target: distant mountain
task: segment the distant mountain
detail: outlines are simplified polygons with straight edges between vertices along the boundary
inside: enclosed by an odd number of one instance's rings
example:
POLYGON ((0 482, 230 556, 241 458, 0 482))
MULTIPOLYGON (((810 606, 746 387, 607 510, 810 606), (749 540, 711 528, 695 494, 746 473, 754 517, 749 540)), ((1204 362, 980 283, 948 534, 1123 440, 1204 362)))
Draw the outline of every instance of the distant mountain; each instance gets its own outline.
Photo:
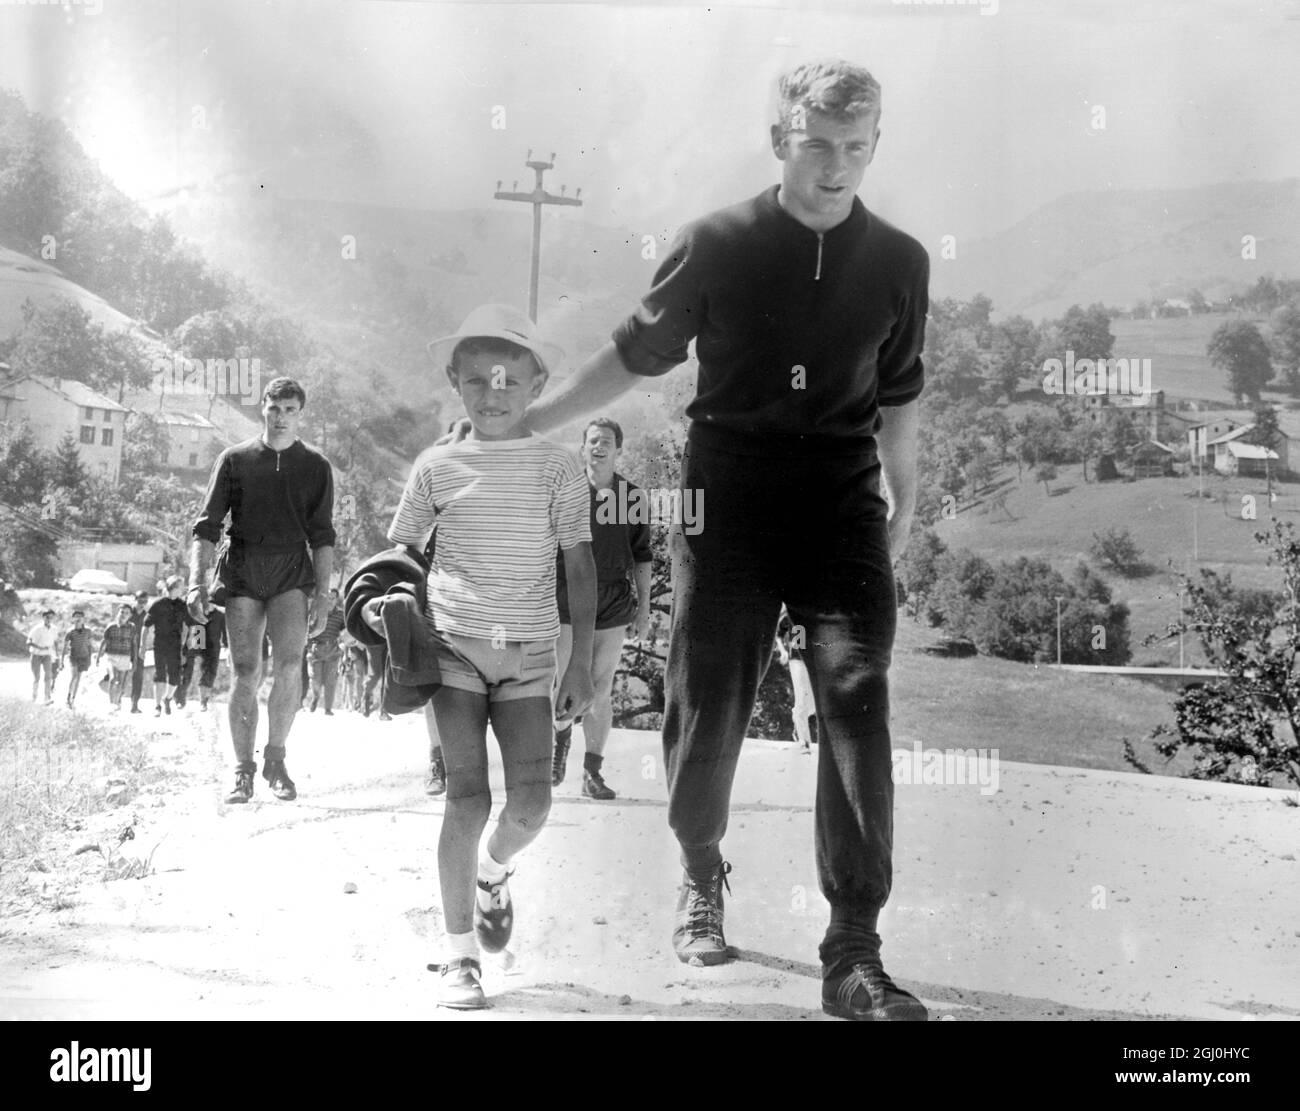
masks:
POLYGON ((981 291, 992 297, 997 315, 1019 313, 1034 319, 1059 316, 1072 304, 1102 303, 1125 307, 1139 300, 1183 296, 1194 287, 1212 300, 1249 286, 1261 275, 1300 277, 1300 181, 1229 183, 1183 189, 1090 191, 1061 197, 994 237, 957 244, 957 258, 946 261, 932 248, 933 296, 966 299, 981 291), (1255 237, 1256 260, 1242 260, 1242 236, 1255 237))

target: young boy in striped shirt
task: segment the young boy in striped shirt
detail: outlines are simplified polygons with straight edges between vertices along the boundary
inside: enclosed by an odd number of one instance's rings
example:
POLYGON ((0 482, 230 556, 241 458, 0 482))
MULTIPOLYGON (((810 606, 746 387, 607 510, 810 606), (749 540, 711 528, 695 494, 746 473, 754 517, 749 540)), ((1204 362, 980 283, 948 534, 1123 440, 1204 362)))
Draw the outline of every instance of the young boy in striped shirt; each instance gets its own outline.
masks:
POLYGON ((436 632, 442 684, 432 701, 446 769, 446 802, 437 857, 448 953, 440 971, 439 1005, 460 1009, 484 1008, 479 953, 503 951, 512 934, 514 910, 507 883, 516 855, 537 837, 551 804, 551 690, 556 664, 555 643, 560 631, 555 596, 555 547, 563 549, 573 631, 573 650, 556 696, 556 717, 576 717, 592 703, 591 662, 596 580, 590 540, 588 481, 576 457, 560 445, 534 437, 523 425, 525 407, 540 394, 560 355, 522 312, 491 304, 472 311, 457 333, 429 344, 462 401, 473 429, 464 441, 428 448, 414 464, 387 538, 423 552, 436 526, 437 541, 428 581, 427 619, 436 632), (501 751, 506 783, 506 803, 489 836, 483 837, 491 807, 485 730, 489 721, 501 751))

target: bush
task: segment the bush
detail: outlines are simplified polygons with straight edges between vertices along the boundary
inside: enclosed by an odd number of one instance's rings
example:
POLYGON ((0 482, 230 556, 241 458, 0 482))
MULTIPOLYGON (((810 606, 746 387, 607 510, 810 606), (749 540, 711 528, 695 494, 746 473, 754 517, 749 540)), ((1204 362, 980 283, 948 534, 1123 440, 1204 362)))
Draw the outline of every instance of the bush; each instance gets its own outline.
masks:
POLYGON ((1121 574, 1130 576, 1142 568, 1141 553, 1128 530, 1113 527, 1100 534, 1093 532, 1093 543, 1089 551, 1092 556, 1121 574))
MULTIPOLYGON (((1274 521, 1272 533, 1255 533, 1257 542, 1271 546, 1268 564, 1279 567, 1283 589, 1268 600, 1233 591, 1226 578, 1203 573, 1201 583, 1184 576, 1183 587, 1190 599, 1187 617, 1170 626, 1167 638, 1188 630, 1197 634, 1210 667, 1225 672, 1227 677, 1189 686, 1174 699, 1174 724, 1159 725, 1150 735, 1157 751, 1169 761, 1184 748, 1192 754, 1196 765, 1189 778, 1266 786, 1278 779, 1300 786, 1300 677, 1296 672, 1300 646, 1300 628, 1295 605, 1300 584, 1300 546, 1290 522, 1274 521)), ((1136 757, 1131 743, 1124 742, 1125 759, 1140 771, 1150 771, 1136 757)))

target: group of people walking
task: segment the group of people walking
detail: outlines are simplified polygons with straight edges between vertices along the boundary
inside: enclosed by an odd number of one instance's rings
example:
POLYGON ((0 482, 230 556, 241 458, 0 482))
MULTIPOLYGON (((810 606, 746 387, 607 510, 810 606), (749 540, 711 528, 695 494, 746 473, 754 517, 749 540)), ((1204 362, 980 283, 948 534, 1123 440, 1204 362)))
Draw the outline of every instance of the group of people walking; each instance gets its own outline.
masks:
POLYGON ((147 662, 152 655, 155 714, 160 717, 186 705, 197 672, 199 702, 206 709, 216 681, 223 635, 221 612, 211 613, 209 622, 201 626, 191 620, 179 598, 181 579, 173 575, 159 585, 158 597, 151 603, 148 592, 139 591, 132 602, 119 604, 112 621, 100 631, 87 626, 85 609, 73 609, 66 631, 55 624, 56 610, 46 607, 39 621, 28 628, 26 641, 33 677, 32 700, 53 704, 56 675, 67 669, 69 674, 65 704, 74 707, 82 690, 85 673, 105 667, 100 685, 106 687, 111 709, 120 712, 129 687, 130 713, 144 713, 139 706, 145 690, 147 662))
MULTIPOLYGON (((854 1020, 924 1020, 926 1007, 885 973, 877 925, 892 884, 893 795, 887 678, 896 619, 893 565, 906 544, 916 498, 916 438, 930 267, 923 247, 866 208, 856 195, 880 137, 880 86, 862 67, 838 61, 801 65, 782 77, 770 138, 781 181, 751 199, 692 221, 678 235, 641 302, 613 331, 611 340, 544 397, 561 355, 522 311, 485 304, 429 349, 466 410, 461 427, 416 459, 388 532, 387 564, 418 570, 395 590, 343 606, 348 629, 367 643, 386 636, 392 664, 420 674, 430 742, 429 792, 446 795, 436 858, 446 939, 436 1002, 462 1010, 484 1007, 481 954, 505 949, 516 921, 509 879, 548 819, 554 785, 563 780, 574 723, 584 723, 583 794, 611 798, 601 767, 609 723, 608 687, 626 631, 643 634, 649 615, 648 537, 595 511, 604 493, 625 480, 615 469, 623 431, 607 418, 587 423, 580 456, 541 435, 597 414, 619 396, 686 361, 693 340, 700 366, 680 484, 706 507, 703 528, 673 528, 671 633, 664 681, 667 818, 683 862, 671 947, 691 967, 727 961, 723 896, 731 870, 722 853, 735 770, 783 606, 790 624, 782 650, 796 652, 813 697, 799 708, 819 743, 814 834, 817 876, 831 913, 821 948, 823 1011, 854 1020), (486 735, 490 723, 505 769, 505 803, 492 825, 486 735)), ((237 766, 228 804, 252 799, 265 637, 273 676, 261 774, 278 800, 297 797, 286 765, 288 732, 302 703, 304 648, 336 627, 332 467, 297 436, 308 395, 296 380, 277 378, 262 393, 263 434, 221 453, 194 528, 188 594, 173 579, 142 621, 168 661, 154 667, 157 713, 177 696, 180 663, 170 649, 185 623, 210 628, 221 605, 234 677, 228 713, 237 766)), ((330 645, 306 658, 330 712, 330 645)), ((118 634, 108 655, 124 676, 139 651, 118 634)), ((52 634, 34 630, 33 655, 52 650, 52 634)))

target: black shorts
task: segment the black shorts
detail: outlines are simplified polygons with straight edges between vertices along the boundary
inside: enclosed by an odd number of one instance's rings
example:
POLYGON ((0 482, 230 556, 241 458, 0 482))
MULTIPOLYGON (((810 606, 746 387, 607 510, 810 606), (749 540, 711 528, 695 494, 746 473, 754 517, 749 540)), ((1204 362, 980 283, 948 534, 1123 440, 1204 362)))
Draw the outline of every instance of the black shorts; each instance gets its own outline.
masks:
POLYGON ((239 545, 232 545, 219 557, 213 573, 213 584, 209 594, 214 604, 223 605, 231 597, 250 597, 264 601, 296 589, 310 593, 316 585, 314 568, 306 546, 289 551, 265 552, 239 545))
POLYGON ((158 683, 166 683, 170 685, 180 685, 182 673, 182 652, 181 645, 178 640, 174 645, 160 645, 155 642, 153 651, 155 660, 154 681, 158 683))
MULTIPOLYGON (((597 606, 594 630, 605 630, 622 627, 631 624, 637 612, 636 597, 627 579, 597 584, 597 606)), ((572 624, 566 597, 556 598, 561 624, 572 624)))

